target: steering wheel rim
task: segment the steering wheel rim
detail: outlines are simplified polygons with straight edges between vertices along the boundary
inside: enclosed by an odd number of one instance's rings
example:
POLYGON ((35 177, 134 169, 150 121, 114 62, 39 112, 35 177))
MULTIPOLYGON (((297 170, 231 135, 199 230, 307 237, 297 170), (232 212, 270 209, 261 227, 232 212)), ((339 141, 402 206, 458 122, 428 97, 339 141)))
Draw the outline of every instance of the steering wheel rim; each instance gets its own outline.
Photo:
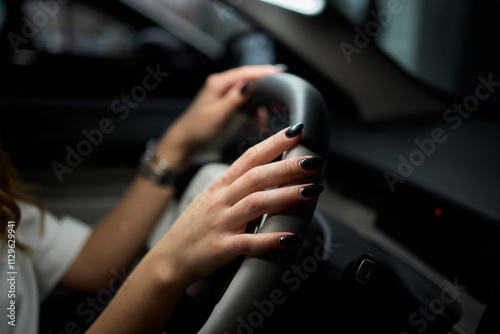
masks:
MULTIPOLYGON (((262 325, 261 321, 273 314, 277 306, 275 300, 284 300, 278 296, 283 292, 275 287, 281 276, 294 262, 301 247, 294 247, 285 250, 261 256, 246 256, 231 282, 215 307, 199 333, 207 334, 218 333, 236 333, 251 332, 262 325)), ((305 124, 300 142, 295 147, 284 153, 283 159, 307 155, 318 155, 326 157, 329 151, 329 144, 328 113, 325 101, 317 89, 304 79, 288 73, 282 73, 255 80, 253 95, 245 106, 244 110, 255 110, 258 106, 276 104, 286 106, 289 113, 290 125, 300 122, 305 124)), ((265 222, 257 233, 286 231, 299 235, 305 235, 315 210, 317 201, 313 200, 298 206, 267 216, 265 222)), ((311 183, 322 184, 325 169, 324 165, 318 172, 300 180, 296 180, 295 184, 311 183)))

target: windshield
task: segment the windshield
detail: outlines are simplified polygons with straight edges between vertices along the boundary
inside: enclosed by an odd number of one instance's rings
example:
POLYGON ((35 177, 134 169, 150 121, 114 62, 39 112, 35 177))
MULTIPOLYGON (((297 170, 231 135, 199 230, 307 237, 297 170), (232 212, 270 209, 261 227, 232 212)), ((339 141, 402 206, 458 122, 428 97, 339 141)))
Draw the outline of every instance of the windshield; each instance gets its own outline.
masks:
POLYGON ((225 48, 224 43, 231 37, 240 32, 248 30, 249 26, 245 21, 241 20, 235 9, 218 1, 192 0, 120 0, 121 2, 146 16, 173 34, 191 44, 192 46, 213 59, 220 59, 225 53, 225 48))
POLYGON ((476 85, 478 76, 491 73, 492 69, 498 73, 500 66, 500 28, 497 23, 499 14, 498 2, 465 0, 443 0, 439 1, 427 0, 329 0, 330 5, 340 12, 354 25, 359 27, 360 43, 364 40, 374 44, 405 71, 427 85, 446 94, 456 96, 469 95, 476 85))

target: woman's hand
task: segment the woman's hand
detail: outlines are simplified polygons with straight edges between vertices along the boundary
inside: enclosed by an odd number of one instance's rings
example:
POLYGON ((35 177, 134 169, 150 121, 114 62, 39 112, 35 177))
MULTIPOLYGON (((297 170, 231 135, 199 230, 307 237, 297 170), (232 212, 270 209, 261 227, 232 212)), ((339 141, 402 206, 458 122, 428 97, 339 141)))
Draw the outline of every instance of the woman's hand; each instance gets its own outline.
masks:
POLYGON ((167 160, 173 168, 181 169, 192 151, 209 140, 222 130, 229 121, 236 110, 246 102, 249 96, 249 89, 242 92, 242 88, 248 83, 262 77, 282 72, 282 68, 268 65, 260 66, 246 66, 211 75, 206 80, 204 85, 197 95, 192 103, 179 119, 172 125, 162 138, 157 148, 157 155, 167 160))
POLYGON ((248 150, 220 177, 210 186, 198 195, 177 220, 163 238, 152 251, 160 253, 165 262, 167 268, 175 269, 175 276, 182 277, 182 281, 188 285, 209 274, 243 254, 260 254, 278 250, 284 247, 279 240, 291 232, 250 234, 245 232, 246 223, 264 214, 277 212, 315 198, 323 190, 322 186, 312 185, 302 185, 279 187, 269 190, 265 189, 286 184, 315 172, 325 160, 318 157, 312 158, 308 157, 294 158, 267 164, 283 152, 293 147, 299 140, 302 127, 300 123, 289 131, 284 130, 248 150))
MULTIPOLYGON (((283 152, 293 147, 299 140, 302 127, 301 123, 286 130, 282 131, 248 150, 222 175, 216 181, 197 196, 158 243, 147 253, 121 287, 113 299, 87 333, 159 333, 173 313, 184 292, 192 283, 209 274, 243 254, 260 254, 277 251, 297 241, 291 232, 249 234, 245 233, 246 223, 265 213, 274 213, 313 199, 323 190, 322 186, 308 184, 283 186, 314 172, 325 161, 319 157, 291 158, 280 162, 268 163, 283 152), (269 190, 263 190, 275 186, 279 187, 269 190)), ((134 206, 134 202, 140 201, 141 197, 135 197, 126 203, 126 208, 134 206)), ((140 205, 146 206, 155 199, 147 197, 140 205)), ((134 211, 142 212, 140 206, 136 206, 134 211)), ((118 238, 120 242, 127 246, 128 242, 118 238)))

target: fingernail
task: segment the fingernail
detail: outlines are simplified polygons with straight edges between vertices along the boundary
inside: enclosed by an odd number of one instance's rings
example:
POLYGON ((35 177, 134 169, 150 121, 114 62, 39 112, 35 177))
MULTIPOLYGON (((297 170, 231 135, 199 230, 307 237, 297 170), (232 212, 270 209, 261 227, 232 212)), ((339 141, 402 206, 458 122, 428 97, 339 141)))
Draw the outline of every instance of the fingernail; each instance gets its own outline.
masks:
POLYGON ((287 247, 292 246, 299 244, 302 240, 302 237, 299 235, 289 235, 281 237, 280 236, 279 241, 280 245, 287 247))
POLYGON ((310 198, 316 197, 323 192, 324 188, 322 185, 309 185, 300 189, 300 193, 303 197, 310 198))
POLYGON ((292 138, 300 134, 304 127, 304 124, 300 122, 292 126, 285 132, 285 136, 289 138, 292 138))
POLYGON ((282 64, 280 63, 278 64, 274 64, 273 66, 278 70, 281 72, 287 72, 289 68, 286 64, 282 64))
POLYGON ((313 156, 315 157, 306 158, 300 161, 299 163, 300 167, 304 169, 305 170, 311 170, 316 169, 320 167, 325 163, 325 159, 323 157, 319 156, 313 156))
POLYGON ((246 95, 246 93, 247 93, 250 86, 250 83, 246 83, 241 89, 241 93, 242 95, 246 95))

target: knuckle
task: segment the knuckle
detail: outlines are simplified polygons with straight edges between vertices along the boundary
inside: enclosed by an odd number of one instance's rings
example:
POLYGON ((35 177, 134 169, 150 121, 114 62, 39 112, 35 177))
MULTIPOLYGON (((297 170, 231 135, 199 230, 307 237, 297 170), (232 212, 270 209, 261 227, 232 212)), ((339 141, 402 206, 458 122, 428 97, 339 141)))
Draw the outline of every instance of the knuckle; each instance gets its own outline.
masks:
POLYGON ((241 254, 245 254, 249 252, 250 248, 249 242, 247 238, 240 237, 238 238, 233 238, 232 243, 232 249, 237 250, 237 252, 241 254))
POLYGON ((214 180, 207 188, 207 192, 210 193, 216 193, 226 185, 228 183, 226 182, 227 176, 224 174, 214 180))
POLYGON ((262 205, 263 205, 261 200, 257 193, 253 193, 249 195, 248 195, 245 200, 245 206, 247 211, 252 213, 254 212, 258 212, 262 209, 262 205))
POLYGON ((257 170, 254 168, 245 173, 244 180, 245 183, 247 187, 252 187, 256 186, 261 183, 260 182, 261 177, 257 170))
POLYGON ((284 175, 288 175, 292 174, 296 172, 297 168, 296 168, 298 164, 296 159, 290 159, 282 161, 281 166, 281 171, 283 174, 284 175))
POLYGON ((218 86, 219 79, 220 75, 217 73, 216 73, 208 76, 205 81, 205 86, 210 89, 213 89, 218 86))
POLYGON ((240 165, 245 166, 251 163, 256 157, 255 151, 254 151, 252 147, 250 147, 237 159, 239 160, 237 160, 240 165))
POLYGON ((240 67, 241 73, 241 75, 246 77, 247 76, 251 76, 254 72, 253 66, 245 65, 240 67))
POLYGON ((261 147, 257 144, 249 148, 244 154, 244 159, 245 159, 250 162, 256 160, 259 156, 261 153, 259 148, 261 147))

